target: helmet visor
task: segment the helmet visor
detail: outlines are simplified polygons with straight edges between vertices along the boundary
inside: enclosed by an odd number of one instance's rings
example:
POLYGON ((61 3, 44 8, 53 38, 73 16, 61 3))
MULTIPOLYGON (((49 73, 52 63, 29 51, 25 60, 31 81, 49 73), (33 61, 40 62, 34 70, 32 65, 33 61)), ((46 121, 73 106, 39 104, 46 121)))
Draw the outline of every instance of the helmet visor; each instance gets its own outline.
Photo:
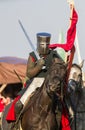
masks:
POLYGON ((37 36, 37 49, 39 53, 39 54, 43 55, 41 54, 48 54, 49 50, 48 45, 50 44, 50 40, 51 34, 45 33, 38 33, 37 36))

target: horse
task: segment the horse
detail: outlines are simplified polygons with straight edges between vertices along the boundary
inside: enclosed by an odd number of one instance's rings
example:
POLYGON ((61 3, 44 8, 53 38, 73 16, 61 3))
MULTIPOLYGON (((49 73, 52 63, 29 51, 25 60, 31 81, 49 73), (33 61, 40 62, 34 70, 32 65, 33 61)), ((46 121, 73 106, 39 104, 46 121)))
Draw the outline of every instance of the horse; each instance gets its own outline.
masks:
POLYGON ((71 105, 69 105, 70 115, 69 113, 70 122, 71 130, 85 130, 85 87, 82 87, 82 82, 83 84, 82 77, 82 65, 74 64, 73 64, 71 68, 71 69, 68 82, 68 89, 67 87, 68 91, 67 89, 68 94, 68 98, 70 103, 67 103, 71 105))
MULTIPOLYGON (((59 129, 58 124, 56 117, 57 116, 56 113, 57 101, 60 101, 60 103, 62 99, 64 94, 63 93, 63 92, 67 69, 67 65, 63 60, 59 59, 55 59, 50 67, 47 75, 44 82, 41 87, 36 89, 32 96, 31 96, 29 101, 25 107, 21 116, 20 122, 21 120, 21 126, 22 130, 57 130, 59 129)), ((11 129, 13 130, 13 128, 11 129)), ((15 130, 17 130, 16 128, 15 130)))

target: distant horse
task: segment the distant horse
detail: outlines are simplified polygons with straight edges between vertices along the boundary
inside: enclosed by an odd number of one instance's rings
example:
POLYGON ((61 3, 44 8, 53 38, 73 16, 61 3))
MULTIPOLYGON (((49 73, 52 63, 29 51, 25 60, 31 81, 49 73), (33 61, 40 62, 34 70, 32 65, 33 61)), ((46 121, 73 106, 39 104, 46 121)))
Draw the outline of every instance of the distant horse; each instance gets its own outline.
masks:
POLYGON ((70 115, 71 123, 70 121, 71 129, 74 130, 85 130, 85 88, 82 88, 82 70, 81 66, 77 65, 78 64, 73 64, 70 72, 68 84, 68 93, 69 93, 68 95, 70 103, 68 104, 72 105, 68 107, 70 108, 71 106, 72 110, 70 115))
MULTIPOLYGON (((65 85, 65 79, 67 68, 67 64, 65 64, 62 60, 58 59, 56 60, 54 60, 50 68, 49 69, 47 76, 45 79, 45 80, 41 87, 37 89, 31 97, 24 110, 21 117, 21 124, 22 130, 59 130, 58 125, 58 121, 57 123, 56 116, 57 116, 55 110, 56 112, 56 101, 59 100, 61 101, 61 99, 63 95, 63 88, 65 85)), ((15 130, 17 130, 16 127, 15 130)))

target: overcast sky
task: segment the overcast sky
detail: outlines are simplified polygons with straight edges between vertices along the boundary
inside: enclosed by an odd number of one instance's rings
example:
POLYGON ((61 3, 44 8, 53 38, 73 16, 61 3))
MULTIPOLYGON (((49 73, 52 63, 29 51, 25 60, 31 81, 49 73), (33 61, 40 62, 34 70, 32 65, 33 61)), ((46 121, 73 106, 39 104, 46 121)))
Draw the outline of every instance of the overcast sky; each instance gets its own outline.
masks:
MULTIPOLYGON (((41 32, 48 32, 52 34, 51 41, 51 43, 56 43, 58 42, 59 32, 62 31, 63 31, 64 35, 64 40, 66 40, 66 32, 68 28, 69 24, 69 19, 70 11, 69 6, 66 1, 67 0, 0 0, 0 57, 3 56, 14 56, 24 58, 28 58, 29 52, 32 51, 28 42, 19 24, 18 20, 20 19, 31 40, 34 44, 36 48, 36 33, 41 32)), ((84 26, 85 22, 85 1, 83 0, 83 2, 80 0, 79 1, 75 0, 75 6, 79 16, 79 18, 77 26, 78 39, 80 48, 81 58, 84 59, 85 59, 85 54, 84 56, 85 49, 85 45, 84 41, 85 35, 85 28, 84 30, 85 24, 84 26)), ((75 58, 77 61, 77 56, 75 53, 75 58)))

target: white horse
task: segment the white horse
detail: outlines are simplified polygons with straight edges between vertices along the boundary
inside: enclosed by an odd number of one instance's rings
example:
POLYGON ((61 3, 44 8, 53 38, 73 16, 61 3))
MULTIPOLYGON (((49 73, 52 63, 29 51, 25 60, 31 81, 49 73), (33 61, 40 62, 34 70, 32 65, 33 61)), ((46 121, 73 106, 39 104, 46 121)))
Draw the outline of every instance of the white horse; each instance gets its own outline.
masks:
POLYGON ((73 64, 70 72, 68 83, 68 90, 67 90, 69 94, 68 95, 69 98, 67 100, 69 101, 68 106, 70 115, 69 118, 70 116, 70 121, 71 129, 74 130, 85 130, 85 87, 82 87, 83 84, 81 83, 83 83, 82 78, 82 65, 73 64))

